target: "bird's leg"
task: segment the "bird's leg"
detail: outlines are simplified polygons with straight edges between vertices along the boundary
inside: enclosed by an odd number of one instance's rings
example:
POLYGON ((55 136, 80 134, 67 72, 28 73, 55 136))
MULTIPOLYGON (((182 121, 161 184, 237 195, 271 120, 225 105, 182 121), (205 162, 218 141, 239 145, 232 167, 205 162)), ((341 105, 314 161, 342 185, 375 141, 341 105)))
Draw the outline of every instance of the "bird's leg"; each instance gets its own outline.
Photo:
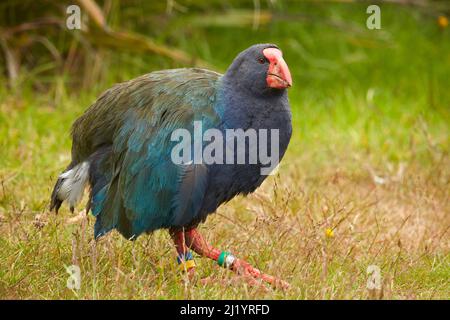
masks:
POLYGON ((186 246, 185 239, 185 234, 184 229, 178 230, 174 230, 170 229, 170 234, 175 244, 176 249, 177 253, 177 258, 179 265, 180 269, 188 273, 189 278, 192 278, 195 272, 195 264, 192 255, 189 250, 190 249, 186 246))
POLYGON ((256 284, 255 278, 260 279, 274 286, 280 286, 287 289, 290 285, 286 282, 269 275, 263 273, 249 264, 249 263, 241 259, 237 258, 226 252, 223 252, 209 245, 200 233, 195 228, 185 231, 185 245, 193 250, 198 254, 209 258, 213 260, 218 261, 219 265, 226 267, 240 275, 246 276, 251 284, 256 284))

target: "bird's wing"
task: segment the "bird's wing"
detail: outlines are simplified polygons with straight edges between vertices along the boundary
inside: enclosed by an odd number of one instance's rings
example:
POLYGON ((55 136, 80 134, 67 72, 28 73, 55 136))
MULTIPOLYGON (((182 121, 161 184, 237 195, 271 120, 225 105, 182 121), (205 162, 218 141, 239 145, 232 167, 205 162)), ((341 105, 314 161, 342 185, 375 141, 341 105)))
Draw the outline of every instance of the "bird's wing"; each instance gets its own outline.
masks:
MULTIPOLYGON (((149 79, 141 77, 140 83, 129 86, 124 100, 124 92, 118 100, 123 104, 115 107, 121 111, 113 121, 106 121, 115 128, 104 128, 113 131, 111 139, 112 144, 110 161, 106 161, 108 168, 102 168, 103 172, 107 172, 108 182, 92 196, 92 212, 97 218, 95 229, 96 238, 116 227, 127 239, 143 232, 171 226, 184 226, 194 220, 200 208, 206 188, 208 175, 206 167, 202 164, 193 164, 182 165, 174 163, 171 158, 171 151, 178 141, 171 141, 172 132, 176 129, 186 129, 192 134, 194 120, 202 121, 203 129, 216 126, 220 120, 213 107, 216 94, 216 86, 219 74, 193 69, 179 69, 153 73, 148 75, 149 79)), ((91 137, 90 144, 100 143, 91 137)), ((108 117, 107 110, 103 116, 108 117)))

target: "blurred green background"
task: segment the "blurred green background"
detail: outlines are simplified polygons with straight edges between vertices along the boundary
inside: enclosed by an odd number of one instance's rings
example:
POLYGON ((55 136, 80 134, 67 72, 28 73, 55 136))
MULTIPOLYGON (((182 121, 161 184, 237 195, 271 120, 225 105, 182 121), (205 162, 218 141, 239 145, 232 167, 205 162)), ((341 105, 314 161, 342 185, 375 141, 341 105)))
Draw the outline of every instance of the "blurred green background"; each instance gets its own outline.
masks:
MULTIPOLYGON (((450 50, 448 18, 450 4, 445 1, 401 1, 379 2, 381 10, 381 30, 366 29, 368 1, 287 1, 277 0, 229 1, 80 1, 82 30, 69 30, 66 26, 68 1, 4 1, 0 5, 0 37, 2 52, 0 56, 0 96, 3 101, 9 98, 21 108, 42 108, 64 110, 72 101, 77 100, 66 120, 76 117, 104 90, 113 84, 158 69, 193 66, 204 66, 223 72, 240 51, 255 43, 274 42, 282 48, 294 79, 294 86, 290 92, 297 133, 308 141, 325 146, 329 143, 329 129, 336 128, 333 141, 338 144, 356 143, 359 149, 369 151, 375 147, 385 159, 398 161, 412 156, 409 144, 413 133, 404 128, 425 128, 433 133, 442 133, 448 130, 450 98, 449 84, 450 50)), ((0 119, 2 126, 1 136, 8 137, 10 114, 3 112, 0 119)), ((56 118, 56 124, 44 123, 44 130, 52 130, 53 125, 64 125, 56 118)), ((18 115, 23 120, 27 113, 18 115)))

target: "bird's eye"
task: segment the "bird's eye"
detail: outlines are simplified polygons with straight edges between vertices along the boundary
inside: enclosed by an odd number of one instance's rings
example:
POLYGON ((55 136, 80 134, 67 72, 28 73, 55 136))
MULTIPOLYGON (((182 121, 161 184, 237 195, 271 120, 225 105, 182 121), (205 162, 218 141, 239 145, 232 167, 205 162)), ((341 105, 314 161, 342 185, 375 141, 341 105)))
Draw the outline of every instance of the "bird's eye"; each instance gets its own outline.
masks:
POLYGON ((258 61, 260 64, 264 64, 266 61, 266 59, 261 57, 261 58, 258 59, 258 61))

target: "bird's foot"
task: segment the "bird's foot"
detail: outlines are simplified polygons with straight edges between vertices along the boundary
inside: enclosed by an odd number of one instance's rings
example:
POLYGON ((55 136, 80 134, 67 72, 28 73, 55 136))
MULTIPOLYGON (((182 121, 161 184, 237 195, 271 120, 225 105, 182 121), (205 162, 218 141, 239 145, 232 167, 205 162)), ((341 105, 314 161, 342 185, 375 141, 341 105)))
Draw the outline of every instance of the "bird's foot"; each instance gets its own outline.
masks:
MULTIPOLYGON (((195 228, 188 230, 172 230, 171 234, 176 246, 179 257, 184 257, 183 261, 187 261, 179 265, 187 271, 191 266, 184 267, 184 263, 188 263, 192 257, 189 250, 192 249, 198 254, 209 258, 216 261, 221 266, 233 271, 248 283, 253 286, 263 286, 263 283, 267 283, 276 288, 288 289, 291 286, 286 282, 270 275, 265 274, 247 262, 234 256, 228 252, 219 250, 209 245, 197 230, 195 228)), ((210 280, 202 281, 202 283, 208 282, 210 280)), ((194 271, 192 271, 191 277, 193 277, 194 271)))
POLYGON ((284 289, 290 289, 290 284, 285 281, 264 273, 258 269, 253 267, 252 265, 245 261, 240 259, 236 258, 230 269, 234 271, 236 274, 241 275, 245 277, 251 285, 260 284, 260 281, 256 280, 261 280, 271 285, 272 287, 284 289))
POLYGON ((200 255, 208 257, 216 261, 221 266, 229 269, 233 271, 237 274, 243 277, 252 285, 261 285, 261 280, 269 284, 273 287, 286 289, 290 286, 287 282, 263 273, 244 260, 237 258, 228 252, 219 250, 209 245, 197 230, 194 228, 185 232, 186 243, 189 248, 191 248, 200 255))

